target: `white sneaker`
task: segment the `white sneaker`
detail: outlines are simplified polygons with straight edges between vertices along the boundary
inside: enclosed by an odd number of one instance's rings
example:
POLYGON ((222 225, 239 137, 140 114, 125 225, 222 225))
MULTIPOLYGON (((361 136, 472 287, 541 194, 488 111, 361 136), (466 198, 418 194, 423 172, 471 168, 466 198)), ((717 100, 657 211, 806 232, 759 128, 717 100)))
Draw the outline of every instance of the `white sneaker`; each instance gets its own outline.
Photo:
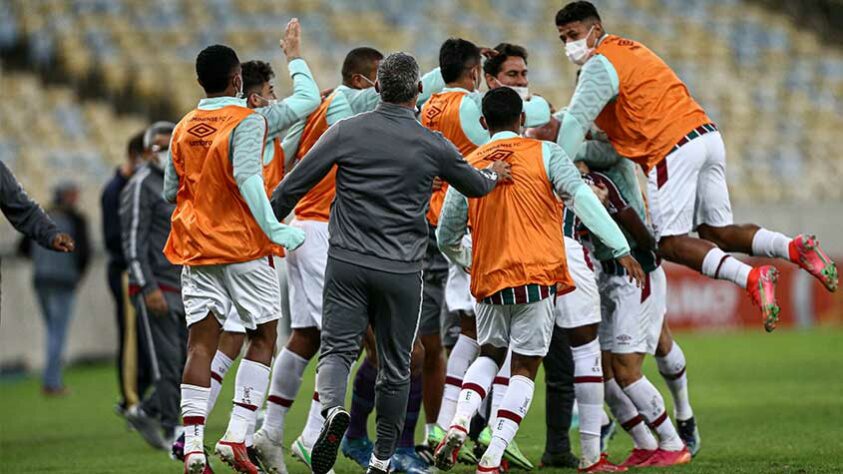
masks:
POLYGON ((253 440, 255 453, 264 471, 268 474, 287 474, 287 469, 284 460, 284 450, 282 441, 275 442, 264 430, 259 430, 254 435, 253 440))
MULTIPOLYGON (((311 454, 312 446, 308 446, 305 441, 303 436, 300 435, 291 445, 290 449, 292 457, 304 464, 311 470, 311 454)), ((332 469, 326 474, 334 474, 334 470, 332 469)))
POLYGON ((184 474, 204 474, 206 470, 206 465, 207 459, 204 452, 191 452, 185 458, 185 463, 184 474))

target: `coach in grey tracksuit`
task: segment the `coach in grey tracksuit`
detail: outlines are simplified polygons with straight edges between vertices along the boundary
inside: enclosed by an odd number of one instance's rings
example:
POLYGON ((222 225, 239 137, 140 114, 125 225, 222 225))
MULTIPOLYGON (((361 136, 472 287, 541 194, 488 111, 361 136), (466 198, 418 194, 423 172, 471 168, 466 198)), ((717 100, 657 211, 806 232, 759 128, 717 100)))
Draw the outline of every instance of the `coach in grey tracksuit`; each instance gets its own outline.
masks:
MULTIPOLYGON (((478 171, 468 164, 453 145, 440 134, 427 130, 415 118, 415 100, 421 88, 416 61, 405 53, 396 53, 383 60, 378 67, 378 84, 382 100, 376 110, 341 121, 331 127, 274 192, 271 200, 276 216, 280 219, 290 213, 299 199, 337 164, 336 197, 332 205, 329 226, 329 247, 324 289, 322 343, 317 376, 317 389, 330 425, 332 410, 343 405, 350 365, 359 354, 361 339, 369 323, 374 327, 379 361, 379 373, 376 386, 377 438, 374 454, 380 460, 388 460, 394 451, 398 435, 402 430, 409 388, 410 355, 418 324, 422 287, 422 266, 429 231, 425 217, 434 178, 440 176, 452 186, 475 198, 493 191, 498 175, 492 170, 478 171)), ((331 467, 322 465, 325 443, 321 435, 312 453, 314 473, 325 472, 331 467)), ((336 454, 335 446, 328 459, 332 465, 336 454)))
POLYGON ((165 157, 173 124, 160 122, 153 125, 145 136, 145 152, 148 162, 136 172, 121 193, 120 218, 123 248, 129 272, 129 292, 138 315, 141 335, 149 348, 155 390, 141 402, 140 409, 128 414, 129 422, 135 421, 139 432, 154 447, 168 447, 179 419, 180 381, 186 355, 187 330, 185 324, 185 315, 180 290, 181 267, 171 264, 162 252, 170 232, 170 222, 175 206, 162 198, 164 173, 159 158, 165 157), (161 432, 151 421, 159 418, 164 437, 155 436, 161 432))

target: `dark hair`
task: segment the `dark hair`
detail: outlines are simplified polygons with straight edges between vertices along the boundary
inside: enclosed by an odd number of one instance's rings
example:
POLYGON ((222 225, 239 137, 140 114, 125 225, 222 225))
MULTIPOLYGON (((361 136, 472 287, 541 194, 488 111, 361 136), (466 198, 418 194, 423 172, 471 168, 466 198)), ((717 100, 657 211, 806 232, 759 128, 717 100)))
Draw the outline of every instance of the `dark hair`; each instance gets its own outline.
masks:
POLYGON ((469 41, 459 38, 449 38, 441 45, 439 56, 439 64, 442 77, 446 83, 451 83, 459 79, 466 69, 470 68, 481 62, 481 55, 480 50, 476 45, 469 41))
POLYGON ((482 112, 487 125, 491 129, 495 129, 503 127, 510 126, 519 121, 523 108, 523 103, 519 94, 509 87, 501 87, 488 91, 483 98, 482 103, 482 112))
POLYGON ((131 137, 127 145, 127 157, 132 158, 143 153, 144 149, 144 145, 143 144, 145 131, 140 131, 131 137))
POLYGON ((400 104, 412 101, 418 95, 419 73, 419 67, 414 57, 407 53, 400 52, 391 54, 381 61, 378 67, 377 77, 379 85, 381 100, 389 103, 400 104))
POLYGON ((568 3, 567 5, 557 12, 555 19, 556 26, 562 26, 576 21, 593 20, 602 21, 595 6, 591 3, 585 0, 568 3))
POLYGON ((350 82, 354 74, 368 75, 374 68, 374 63, 383 59, 384 57, 382 53, 375 49, 370 47, 359 47, 351 50, 345 57, 341 70, 343 82, 350 82))
POLYGON ((196 60, 196 71, 199 82, 207 94, 223 92, 228 85, 232 73, 239 66, 240 62, 234 50, 227 46, 223 45, 213 45, 207 47, 200 52, 196 60))
POLYGON ((496 77, 499 73, 504 62, 510 57, 522 57, 526 65, 528 54, 524 47, 508 43, 500 43, 494 48, 499 54, 485 61, 483 67, 485 73, 496 77))
POLYGON ((243 92, 246 97, 259 89, 266 83, 270 81, 275 75, 271 65, 267 62, 257 60, 248 61, 241 64, 241 72, 243 80, 243 92))

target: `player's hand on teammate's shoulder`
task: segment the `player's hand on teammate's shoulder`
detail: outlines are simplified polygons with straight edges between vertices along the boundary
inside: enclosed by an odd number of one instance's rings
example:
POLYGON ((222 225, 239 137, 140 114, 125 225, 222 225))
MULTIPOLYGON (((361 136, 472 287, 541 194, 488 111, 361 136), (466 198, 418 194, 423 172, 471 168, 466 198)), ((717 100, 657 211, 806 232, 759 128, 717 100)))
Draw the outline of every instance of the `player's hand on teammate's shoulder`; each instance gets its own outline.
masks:
POLYGON ((617 263, 626 269, 627 273, 629 276, 630 282, 635 282, 637 287, 642 288, 645 284, 646 275, 643 269, 636 259, 631 256, 631 254, 628 254, 616 259, 617 263))
POLYGON ((435 177, 433 180, 432 186, 432 190, 435 192, 441 190, 443 186, 444 182, 443 181, 440 177, 435 177))
POLYGON ((301 57, 300 49, 301 37, 301 27, 298 18, 292 18, 285 27, 284 37, 280 40, 280 45, 288 61, 301 57))
POLYGON ((493 163, 487 168, 496 173, 498 178, 497 181, 499 183, 507 183, 512 181, 511 169, 511 165, 501 160, 491 162, 493 163))

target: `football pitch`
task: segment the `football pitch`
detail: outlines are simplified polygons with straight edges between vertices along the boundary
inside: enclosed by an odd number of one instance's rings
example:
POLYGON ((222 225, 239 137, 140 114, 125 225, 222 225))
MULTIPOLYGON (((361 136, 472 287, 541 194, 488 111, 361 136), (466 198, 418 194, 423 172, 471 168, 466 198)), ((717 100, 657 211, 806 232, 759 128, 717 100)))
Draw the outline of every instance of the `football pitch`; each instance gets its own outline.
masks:
MULTIPOLYGON (((764 333, 759 324, 758 331, 733 333, 676 334, 687 357, 691 399, 702 437, 702 449, 691 465, 655 471, 693 473, 792 473, 843 472, 843 328, 822 328, 764 333)), ((129 432, 112 410, 116 399, 116 376, 112 367, 103 365, 71 368, 65 379, 73 394, 60 400, 41 397, 37 378, 0 380, 0 472, 135 473, 181 473, 181 465, 168 459, 164 453, 150 450, 137 434, 129 432)), ((537 465, 544 446, 544 377, 540 373, 533 405, 516 438, 521 448, 537 465)), ((313 363, 289 416, 286 433, 287 446, 300 432, 308 410, 313 378, 313 363)), ((232 368, 217 409, 209 421, 205 444, 213 444, 225 429, 234 373, 232 368)), ((619 431, 610 444, 610 458, 619 463, 632 447, 627 434, 619 431)), ((670 406, 670 396, 651 360, 647 362, 647 376, 659 386, 670 406)), ((340 455, 336 473, 363 471, 340 455)), ((291 473, 309 472, 287 454, 287 464, 291 473)), ((217 473, 232 472, 215 459, 212 466, 217 473)), ((459 466, 451 472, 466 473, 475 472, 468 466, 459 466)), ((418 427, 417 442, 422 437, 422 423, 418 427)), ((542 472, 575 472, 547 469, 542 472)))

